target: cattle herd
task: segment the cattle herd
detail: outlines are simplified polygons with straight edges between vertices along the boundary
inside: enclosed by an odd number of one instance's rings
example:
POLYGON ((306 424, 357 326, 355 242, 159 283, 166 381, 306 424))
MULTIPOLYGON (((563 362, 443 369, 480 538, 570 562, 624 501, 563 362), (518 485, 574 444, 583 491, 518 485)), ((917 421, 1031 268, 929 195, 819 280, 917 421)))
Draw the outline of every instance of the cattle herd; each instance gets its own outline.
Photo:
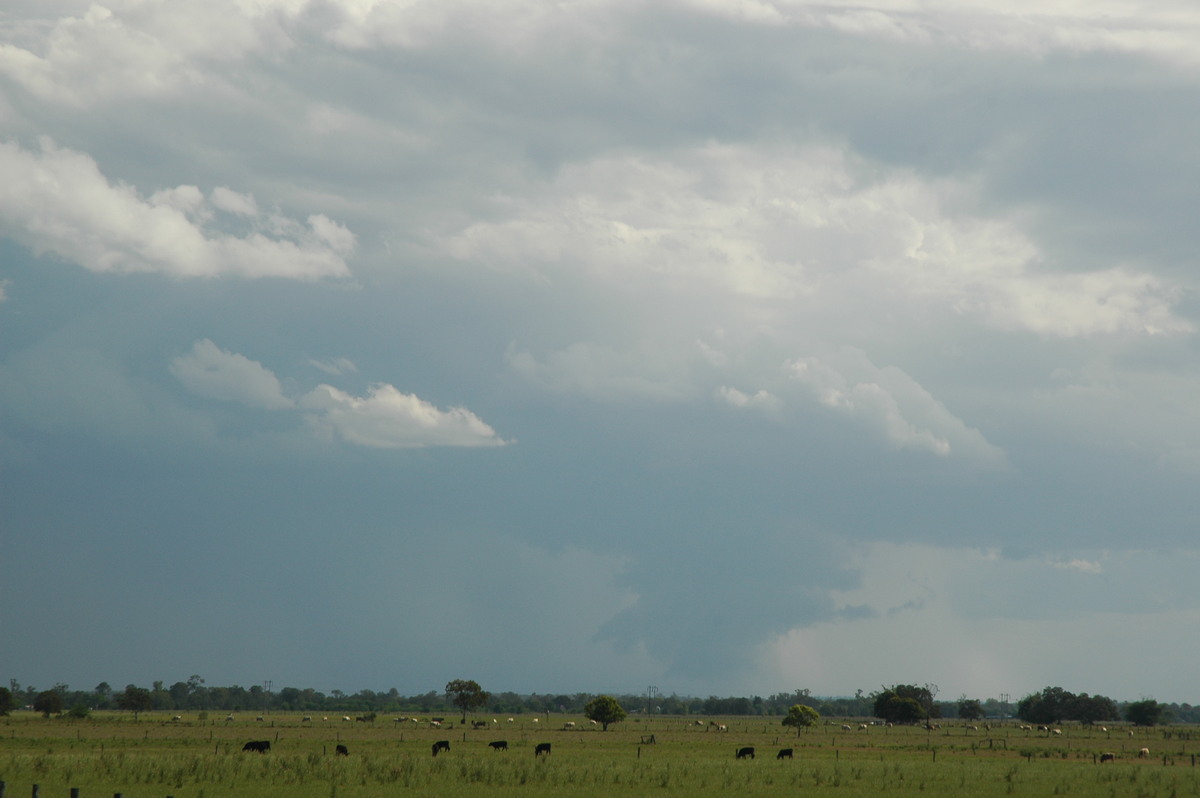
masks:
MULTIPOLYGON (((242 751, 265 753, 269 752, 271 747, 270 741, 248 741, 242 746, 242 751)), ((750 746, 736 748, 735 759, 755 759, 755 748, 750 746)), ((449 752, 451 748, 449 740, 439 740, 432 744, 432 756, 436 757, 440 752, 449 752)), ((551 754, 551 743, 544 742, 536 744, 534 752, 536 757, 551 754)), ((495 751, 508 751, 508 744, 507 740, 496 740, 486 744, 495 751)), ((783 748, 777 753, 776 759, 792 759, 795 751, 791 748, 783 748)), ((348 746, 342 744, 337 744, 335 750, 336 756, 349 756, 348 746)), ((1106 761, 1113 755, 1105 754, 1101 761, 1106 761)))
MULTIPOLYGON (((271 742, 264 740, 251 740, 242 745, 242 751, 266 754, 271 750, 271 742)), ((752 746, 735 747, 735 759, 756 759, 756 749, 752 746)), ((436 757, 443 752, 450 752, 450 740, 438 740, 431 745, 432 756, 436 757)), ((534 750, 535 758, 551 754, 551 743, 543 742, 535 745, 534 750)), ((493 740, 486 745, 494 751, 506 751, 510 748, 507 740, 493 740)), ((776 754, 776 760, 793 759, 795 755, 794 748, 781 748, 776 754)), ((1098 755, 1095 761, 1106 763, 1116 761, 1116 753, 1106 752, 1098 755)), ((1037 730, 1050 735, 1061 735, 1061 729, 1040 725, 1037 730)), ((338 743, 334 751, 339 756, 350 756, 346 745, 338 743)), ((709 728, 720 732, 727 731, 727 727, 714 721, 709 723, 709 728)), ((1149 749, 1144 747, 1135 752, 1138 758, 1147 759, 1150 754, 1149 749)), ((485 720, 471 724, 474 730, 491 726, 485 720)), ((655 743, 654 735, 641 737, 643 743, 655 743)), ((429 723, 432 728, 440 727, 442 719, 438 718, 429 723)), ((576 724, 572 722, 566 722, 563 730, 572 730, 576 724)), ((1021 731, 1033 731, 1033 726, 1018 726, 1021 731)), ((854 728, 849 725, 841 725, 842 731, 850 731, 854 728)), ((703 726, 702 721, 692 721, 688 725, 703 726)), ((858 728, 863 731, 869 727, 862 723, 858 728)), ((397 721, 416 720, 407 718, 396 718, 397 721)), ((1100 731, 1107 733, 1107 728, 1099 727, 1100 731)), ((967 729, 978 729, 968 725, 967 729)), ((513 719, 509 717, 508 722, 512 723, 513 719)))

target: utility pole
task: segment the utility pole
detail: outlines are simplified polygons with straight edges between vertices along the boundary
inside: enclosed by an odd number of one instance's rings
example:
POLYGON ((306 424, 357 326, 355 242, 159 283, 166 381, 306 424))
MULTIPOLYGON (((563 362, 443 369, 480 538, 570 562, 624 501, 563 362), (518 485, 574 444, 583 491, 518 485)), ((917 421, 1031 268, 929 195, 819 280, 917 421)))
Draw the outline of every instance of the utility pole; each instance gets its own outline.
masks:
POLYGON ((652 716, 653 712, 653 703, 654 699, 659 693, 657 686, 649 686, 647 689, 647 709, 648 715, 652 716))

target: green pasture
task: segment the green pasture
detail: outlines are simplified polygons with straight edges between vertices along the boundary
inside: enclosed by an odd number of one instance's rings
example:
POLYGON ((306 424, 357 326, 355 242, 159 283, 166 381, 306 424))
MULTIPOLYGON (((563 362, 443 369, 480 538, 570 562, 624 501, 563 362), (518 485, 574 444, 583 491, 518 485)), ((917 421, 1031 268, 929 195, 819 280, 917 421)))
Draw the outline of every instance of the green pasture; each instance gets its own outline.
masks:
POLYGON ((1200 731, 1185 727, 1144 728, 1064 726, 1060 735, 1020 729, 1017 722, 974 727, 947 721, 937 729, 872 726, 862 729, 857 721, 828 721, 799 733, 779 725, 780 718, 702 718, 662 717, 630 719, 603 732, 581 717, 508 717, 476 716, 488 726, 478 730, 448 717, 443 728, 380 716, 371 723, 316 716, 305 722, 300 714, 240 715, 229 721, 222 712, 206 716, 190 715, 97 713, 87 720, 47 719, 24 713, 0 719, 0 781, 6 782, 6 798, 25 798, 37 783, 40 798, 65 798, 77 787, 81 798, 163 798, 363 797, 414 794, 444 796, 584 796, 697 794, 875 796, 1088 796, 1152 798, 1200 797, 1200 731), (241 752, 242 744, 253 739, 272 742, 268 754, 241 752), (449 740, 452 750, 432 757, 431 746, 437 740, 449 740), (756 759, 735 760, 736 749, 753 745, 756 759), (550 756, 534 757, 535 744, 552 743, 550 756), (487 742, 507 739, 509 751, 492 751, 487 742), (776 759, 778 750, 793 747, 793 759, 776 759), (1115 753, 1116 762, 1099 764, 1103 752, 1115 753), (333 753, 340 742, 350 750, 346 758, 333 753))

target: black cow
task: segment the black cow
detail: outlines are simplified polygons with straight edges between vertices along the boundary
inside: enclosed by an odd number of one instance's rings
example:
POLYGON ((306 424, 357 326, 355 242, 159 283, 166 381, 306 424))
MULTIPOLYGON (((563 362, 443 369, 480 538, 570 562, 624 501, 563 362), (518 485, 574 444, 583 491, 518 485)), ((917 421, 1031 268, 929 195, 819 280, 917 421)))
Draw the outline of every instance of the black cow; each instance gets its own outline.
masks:
POLYGON ((748 758, 755 759, 755 751, 754 747, 743 747, 736 750, 736 759, 748 758))
POLYGON ((436 757, 440 751, 450 751, 450 742, 445 740, 435 742, 432 746, 432 755, 436 757))
POLYGON ((503 750, 505 751, 508 750, 508 745, 506 740, 499 740, 488 743, 489 747, 496 751, 503 750))
POLYGON ((242 751, 253 751, 261 753, 267 753, 270 749, 270 741, 249 741, 244 744, 242 751))
POLYGON ((536 745, 535 752, 535 757, 545 754, 548 755, 551 753, 551 743, 540 743, 536 745))
POLYGON ((1115 761, 1115 753, 1102 753, 1100 756, 1100 763, 1111 762, 1115 761))
POLYGON ((783 758, 792 759, 793 757, 793 748, 786 748, 780 750, 777 754, 777 759, 785 759, 783 758))
POLYGON ((343 744, 338 744, 335 749, 336 755, 348 756, 348 748, 343 744))

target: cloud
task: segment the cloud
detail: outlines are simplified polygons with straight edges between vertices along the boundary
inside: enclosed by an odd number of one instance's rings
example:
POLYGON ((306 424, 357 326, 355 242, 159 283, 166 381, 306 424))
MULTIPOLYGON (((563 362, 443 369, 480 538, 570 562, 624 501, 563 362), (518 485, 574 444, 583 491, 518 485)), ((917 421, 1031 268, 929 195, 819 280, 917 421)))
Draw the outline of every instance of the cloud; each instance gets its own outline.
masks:
POLYGON ((347 358, 343 357, 324 360, 309 359, 309 364, 318 369, 330 375, 337 376, 357 373, 358 369, 354 362, 347 358))
POLYGON ((1027 331, 1053 337, 1191 332, 1194 326, 1172 313, 1181 288, 1126 265, 1106 265, 1073 274, 1048 262, 1027 234, 1009 219, 972 214, 974 188, 966 181, 926 180, 908 171, 871 164, 840 148, 753 145, 709 145, 660 153, 653 159, 640 156, 606 156, 564 168, 549 182, 496 205, 498 219, 476 221, 442 239, 439 245, 450 256, 514 274, 553 279, 568 268, 625 297, 627 307, 657 320, 666 296, 682 304, 669 318, 693 321, 713 318, 735 328, 751 324, 774 333, 796 333, 798 309, 836 307, 841 315, 858 313, 872 321, 881 308, 918 317, 932 309, 1002 331, 1027 331))
POLYGON ((349 275, 345 259, 354 249, 354 234, 322 215, 311 215, 306 226, 278 214, 256 213, 253 198, 224 189, 215 190, 210 205, 195 186, 182 186, 157 192, 145 200, 132 185, 110 183, 89 155, 56 147, 48 138, 42 138, 39 152, 26 151, 14 142, 0 143, 0 171, 6 175, 0 186, 0 232, 40 253, 50 252, 97 272, 155 272, 180 277, 240 276, 250 278, 275 277, 308 280, 349 275), (231 212, 240 217, 248 217, 255 229, 242 237, 211 228, 217 211, 231 212))
MULTIPOLYGON (((861 545, 852 561, 858 577, 856 587, 829 593, 838 607, 868 607, 870 613, 799 625, 762 645, 763 680, 769 683, 804 683, 820 695, 824 685, 844 690, 856 683, 870 690, 883 680, 939 683, 945 695, 987 697, 1048 684, 1076 685, 1081 677, 1094 681, 1074 688, 1107 694, 1119 700, 1135 697, 1144 678, 1162 678, 1159 674, 1130 677, 1131 660, 1113 654, 1111 641, 1157 637, 1156 629, 1178 628, 1200 612, 1200 603, 1185 587, 1200 555, 1196 550, 1052 553, 1020 559, 1005 558, 993 550, 882 542, 861 545), (878 664, 845 657, 840 653, 860 640, 870 640, 872 647, 895 652, 882 676, 878 664), (1080 656, 1105 665, 1081 674, 1076 666, 1080 656), (933 658, 916 653, 931 645, 940 652, 933 658), (1030 646, 1035 641, 1056 641, 1055 645, 1030 646)), ((1159 641, 1173 656, 1194 657, 1195 642, 1175 636, 1159 641)), ((1173 664, 1161 668, 1163 674, 1174 670, 1173 664)))
POLYGON ((1002 450, 988 442, 980 432, 953 415, 912 377, 895 367, 877 367, 860 351, 846 346, 831 358, 806 357, 791 361, 785 366, 794 380, 805 387, 821 405, 853 419, 876 431, 894 447, 922 450, 944 457, 953 456, 996 467, 1004 466, 1007 458, 1002 450))
MULTIPOLYGON (((492 428, 465 408, 457 407, 444 411, 412 394, 404 394, 388 383, 372 385, 367 397, 356 397, 324 383, 295 401, 284 395, 281 384, 274 373, 242 355, 221 350, 210 339, 196 341, 189 353, 173 359, 169 370, 188 390, 202 396, 274 411, 301 410, 307 430, 325 440, 337 439, 359 446, 389 449, 447 446, 472 447, 505 445, 492 428)), ((311 362, 324 370, 336 373, 356 371, 352 363, 343 358, 331 365, 311 362)))
POLYGON ((221 400, 238 402, 247 406, 273 410, 293 408, 294 402, 283 395, 281 384, 275 375, 260 364, 241 355, 222 350, 209 339, 196 341, 190 353, 173 359, 169 370, 184 386, 198 395, 221 400))
POLYGON ((336 437, 354 444, 375 448, 416 448, 430 446, 499 446, 508 443, 499 438, 491 427, 465 408, 457 407, 444 411, 412 394, 406 394, 387 384, 372 385, 366 397, 355 397, 324 383, 300 399, 299 405, 308 412, 307 419, 313 430, 324 437, 336 437))
POLYGON ((506 362, 516 372, 552 391, 586 396, 597 401, 647 400, 657 402, 681 400, 689 391, 678 362, 665 362, 654 350, 619 352, 605 345, 583 342, 577 342, 564 349, 552 352, 540 361, 530 353, 510 345, 506 353, 506 362))
MULTIPOLYGON (((214 81, 212 66, 238 62, 253 52, 285 50, 292 43, 283 26, 308 4, 307 0, 265 0, 253 3, 224 0, 201 4, 146 3, 133 0, 113 0, 107 3, 71 3, 65 16, 41 19, 43 24, 15 30, 24 45, 8 42, 0 43, 0 73, 43 102, 85 107, 118 99, 164 96, 214 81)), ((43 14, 57 12, 53 3, 38 10, 43 14)))
POLYGON ((720 386, 717 390, 715 395, 718 400, 733 407, 759 409, 765 412, 774 412, 780 409, 781 403, 778 398, 765 389, 761 389, 752 394, 748 394, 738 389, 727 386, 720 386))
POLYGON ((1190 68, 1200 65, 1193 43, 1200 28, 1200 12, 1186 2, 1141 3, 1123 2, 1105 4, 1102 10, 1087 0, 1065 0, 1016 4, 999 0, 941 0, 919 4, 884 2, 846 4, 817 0, 683 0, 682 4, 708 14, 753 24, 821 28, 858 36, 928 46, 951 47, 969 51, 1000 50, 1027 52, 1040 55, 1050 52, 1107 52, 1145 55, 1190 68))

